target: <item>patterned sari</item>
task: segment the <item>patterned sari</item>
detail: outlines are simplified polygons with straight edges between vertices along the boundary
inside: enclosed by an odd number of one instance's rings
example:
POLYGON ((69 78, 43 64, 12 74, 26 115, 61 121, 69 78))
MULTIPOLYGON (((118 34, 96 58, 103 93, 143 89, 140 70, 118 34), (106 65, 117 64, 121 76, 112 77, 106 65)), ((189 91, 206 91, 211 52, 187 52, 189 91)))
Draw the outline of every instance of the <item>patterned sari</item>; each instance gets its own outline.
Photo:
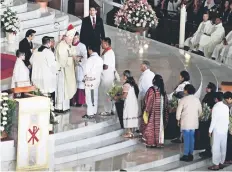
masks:
POLYGON ((150 87, 145 96, 145 98, 144 111, 148 112, 149 116, 148 122, 146 125, 142 119, 141 131, 143 136, 143 140, 144 140, 146 145, 148 146, 152 146, 161 147, 164 145, 164 128, 166 127, 168 120, 168 99, 166 95, 164 96, 161 95, 159 89, 155 87, 150 87))

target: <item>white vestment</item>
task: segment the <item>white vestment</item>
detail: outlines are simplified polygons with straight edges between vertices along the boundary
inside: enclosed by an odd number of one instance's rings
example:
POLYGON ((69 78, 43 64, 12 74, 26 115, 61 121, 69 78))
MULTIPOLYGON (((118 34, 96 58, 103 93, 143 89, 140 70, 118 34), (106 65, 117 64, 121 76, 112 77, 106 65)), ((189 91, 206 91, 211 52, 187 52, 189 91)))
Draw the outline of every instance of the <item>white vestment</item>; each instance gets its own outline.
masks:
POLYGON ((30 57, 30 62, 32 66, 32 75, 31 79, 34 85, 44 94, 51 93, 55 92, 57 84, 56 79, 56 75, 59 69, 59 65, 58 64, 55 60, 55 58, 54 54, 50 49, 46 48, 41 51, 35 50, 31 58, 30 57))
POLYGON ((232 44, 232 31, 231 31, 227 34, 226 38, 226 42, 227 40, 228 45, 224 45, 224 41, 223 41, 215 47, 214 51, 213 52, 212 57, 216 59, 215 60, 222 62, 223 57, 226 57, 228 53, 229 48, 232 44))
POLYGON ((85 85, 83 81, 84 79, 85 67, 87 59, 88 58, 86 46, 82 43, 80 41, 76 47, 75 45, 76 49, 77 56, 81 56, 82 58, 80 63, 79 61, 75 67, 76 75, 77 88, 80 89, 84 89, 85 87, 85 85))
POLYGON ((152 86, 153 86, 153 83, 152 82, 155 76, 155 75, 150 69, 146 69, 148 70, 145 70, 142 74, 139 79, 138 85, 139 89, 138 102, 138 110, 139 116, 143 114, 142 110, 144 102, 144 98, 148 89, 152 86))
POLYGON ((30 83, 29 70, 26 66, 22 59, 18 58, 17 59, 15 63, 12 77, 11 89, 12 88, 18 87, 17 86, 18 84, 17 83, 24 82, 26 83, 22 85, 25 86, 30 86, 30 83))
POLYGON ((190 48, 191 49, 193 49, 199 44, 201 36, 204 34, 210 34, 213 26, 211 22, 212 21, 207 20, 209 21, 203 22, 201 22, 197 30, 194 34, 193 37, 191 37, 187 38, 184 44, 186 46, 190 48))
POLYGON ((86 64, 85 79, 85 91, 86 97, 87 111, 87 115, 91 116, 97 114, 98 104, 98 89, 100 84, 102 71, 103 71, 103 61, 101 57, 96 53, 95 52, 91 54, 91 55, 87 60, 86 64))
POLYGON ((113 109, 113 105, 111 99, 107 94, 108 92, 112 87, 114 82, 115 62, 115 55, 113 50, 111 49, 107 51, 106 51, 104 55, 102 55, 103 63, 103 64, 108 66, 108 69, 104 70, 103 71, 101 77, 101 83, 100 88, 101 98, 103 99, 104 107, 104 111, 110 113, 111 113, 112 109, 113 109))
MULTIPOLYGON (((225 64, 232 66, 232 46, 231 44, 228 48, 228 52, 227 55, 225 55, 225 57, 221 59, 223 60, 225 64)), ((227 53, 225 53, 222 51, 221 56, 223 53, 226 54, 227 53)))
POLYGON ((175 90, 174 89, 174 93, 173 91, 172 93, 168 95, 168 99, 171 100, 172 100, 173 93, 174 94, 175 94, 179 92, 183 92, 184 91, 184 87, 189 84, 191 83, 188 81, 184 81, 183 83, 179 84, 175 90))
POLYGON ((199 44, 199 50, 203 52, 204 52, 205 57, 211 58, 212 54, 214 49, 217 44, 221 43, 221 42, 225 35, 225 31, 223 26, 221 22, 220 24, 216 25, 212 28, 211 36, 208 36, 204 34, 201 36, 199 44))
POLYGON ((229 122, 229 107, 222 102, 219 102, 215 104, 212 110, 212 118, 209 130, 209 133, 213 133, 213 137, 212 154, 212 160, 214 165, 224 164, 224 163, 226 156, 227 142, 227 138, 229 122))
POLYGON ((72 46, 68 45, 64 40, 57 45, 55 53, 56 59, 60 66, 61 66, 61 70, 59 72, 57 76, 56 101, 55 108, 55 109, 64 111, 70 109, 70 101, 76 92, 77 88, 76 83, 75 71, 74 66, 74 61, 72 57, 72 56, 76 56, 76 50, 74 46, 72 46))

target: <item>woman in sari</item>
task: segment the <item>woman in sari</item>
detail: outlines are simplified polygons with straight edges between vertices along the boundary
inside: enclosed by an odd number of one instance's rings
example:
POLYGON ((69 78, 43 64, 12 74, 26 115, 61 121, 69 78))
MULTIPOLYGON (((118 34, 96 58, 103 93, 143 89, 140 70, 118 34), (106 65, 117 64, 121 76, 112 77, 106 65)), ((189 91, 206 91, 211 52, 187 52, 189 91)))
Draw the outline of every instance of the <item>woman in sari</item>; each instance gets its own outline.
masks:
POLYGON ((131 73, 129 70, 125 70, 123 73, 123 79, 125 82, 123 85, 123 92, 121 96, 117 96, 114 98, 116 101, 120 99, 124 99, 123 118, 123 125, 126 131, 123 137, 128 138, 133 138, 134 135, 133 134, 132 129, 138 128, 139 127, 138 104, 138 96, 139 90, 137 84, 136 84, 134 79, 131 75, 131 73))
POLYGON ((144 111, 144 119, 142 122, 141 130, 142 132, 143 140, 145 141, 146 147, 150 148, 157 147, 163 147, 164 145, 164 129, 167 124, 168 120, 168 99, 165 91, 163 79, 160 75, 155 75, 154 79, 153 80, 153 86, 149 88, 145 96, 145 101, 144 106, 145 104, 144 111), (148 119, 146 122, 145 117, 147 113, 148 119))

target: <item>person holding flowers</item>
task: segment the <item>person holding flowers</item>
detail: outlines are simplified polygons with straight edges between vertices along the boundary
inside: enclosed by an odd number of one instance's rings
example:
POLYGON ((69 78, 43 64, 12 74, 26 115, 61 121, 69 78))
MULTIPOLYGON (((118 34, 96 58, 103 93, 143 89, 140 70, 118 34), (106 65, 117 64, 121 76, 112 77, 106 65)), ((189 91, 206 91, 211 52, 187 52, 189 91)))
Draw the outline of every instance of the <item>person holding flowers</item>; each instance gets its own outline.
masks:
POLYGON ((122 95, 113 97, 116 101, 120 99, 125 99, 124 103, 123 116, 123 123, 125 130, 126 128, 126 132, 123 136, 126 138, 133 138, 134 135, 133 134, 132 129, 138 128, 139 124, 138 107, 138 99, 139 90, 137 85, 134 79, 129 70, 125 70, 123 73, 123 79, 124 81, 122 95))

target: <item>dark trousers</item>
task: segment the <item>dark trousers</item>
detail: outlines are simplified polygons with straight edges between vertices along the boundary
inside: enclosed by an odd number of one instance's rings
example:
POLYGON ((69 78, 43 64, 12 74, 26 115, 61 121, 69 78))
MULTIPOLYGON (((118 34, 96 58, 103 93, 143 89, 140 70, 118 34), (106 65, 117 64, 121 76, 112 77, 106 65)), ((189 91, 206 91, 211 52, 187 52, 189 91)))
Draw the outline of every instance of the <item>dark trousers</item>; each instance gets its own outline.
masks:
POLYGON ((226 157, 226 161, 232 161, 232 135, 228 133, 227 144, 227 150, 226 157))
POLYGON ((123 121, 123 115, 124 101, 117 101, 119 102, 115 102, 115 106, 117 111, 118 116, 121 127, 122 128, 124 128, 123 121))
POLYGON ((53 102, 53 106, 55 106, 55 92, 51 92, 53 93, 50 93, 51 98, 53 102))
POLYGON ((210 136, 209 138, 208 133, 211 121, 200 121, 199 124, 199 130, 198 128, 195 132, 195 150, 200 150, 204 149, 207 151, 205 152, 211 153, 211 149, 210 136))

